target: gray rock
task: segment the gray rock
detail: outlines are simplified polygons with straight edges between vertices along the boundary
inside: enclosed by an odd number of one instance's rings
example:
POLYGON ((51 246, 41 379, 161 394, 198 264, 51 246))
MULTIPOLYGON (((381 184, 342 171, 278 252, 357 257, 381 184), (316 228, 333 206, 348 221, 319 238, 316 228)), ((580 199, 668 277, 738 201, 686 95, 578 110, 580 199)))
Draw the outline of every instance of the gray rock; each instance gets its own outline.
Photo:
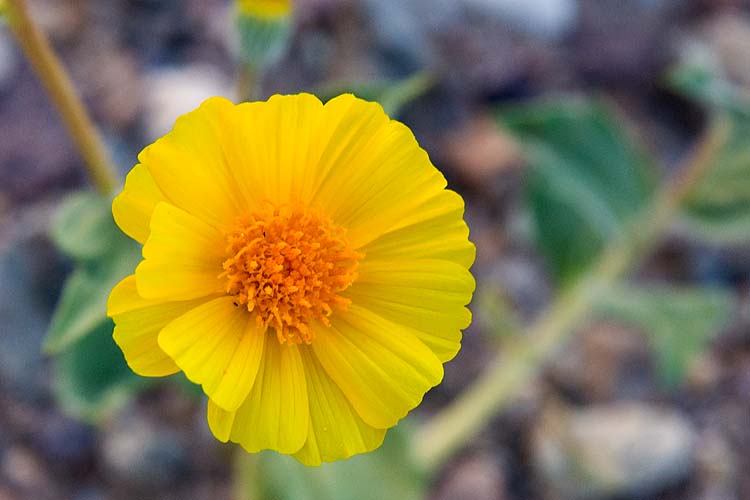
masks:
POLYGON ((144 107, 146 114, 144 121, 147 125, 147 139, 152 141, 170 131, 178 117, 194 109, 209 97, 218 96, 232 97, 231 84, 223 73, 216 68, 206 65, 195 64, 156 70, 146 76, 146 103, 144 107))
MULTIPOLYGON (((363 0, 369 21, 368 28, 372 30, 381 52, 400 58, 401 64, 415 68, 429 66, 446 57, 445 51, 434 43, 439 39, 455 40, 463 38, 466 30, 471 31, 478 20, 489 26, 500 25, 542 40, 558 40, 573 30, 578 14, 577 0, 414 0, 407 2, 399 0, 363 0)), ((484 34, 476 32, 469 43, 481 43, 484 34)), ((492 64, 492 58, 480 58, 484 65, 492 64)), ((495 52, 500 49, 496 40, 492 40, 495 52)), ((510 63, 501 57, 504 64, 510 63)))
POLYGON ((523 321, 530 321, 547 302, 551 296, 551 292, 540 268, 536 263, 521 255, 509 255, 500 259, 496 259, 490 270, 490 282, 496 286, 501 286, 504 294, 514 306, 523 321))
POLYGON ((733 80, 745 86, 750 85, 750 59, 747 55, 750 48, 750 17, 740 15, 734 12, 726 12, 711 19, 704 29, 705 33, 704 37, 712 51, 718 58, 727 75, 733 80))
POLYGON ((189 472, 187 445, 179 434, 168 427, 156 424, 140 416, 130 415, 115 423, 115 427, 108 432, 103 445, 102 453, 104 460, 104 466, 112 478, 131 488, 143 491, 152 491, 173 486, 189 472))
POLYGON ((700 492, 696 497, 700 500, 738 500, 737 479, 743 474, 739 473, 740 466, 731 446, 718 429, 707 429, 701 433, 698 439, 696 455, 696 474, 699 478, 700 492))
POLYGON ((498 457, 487 453, 480 453, 462 460, 457 464, 446 470, 445 478, 430 497, 434 500, 502 500, 508 498, 506 487, 506 480, 501 461, 498 457))
POLYGON ((376 43, 381 51, 399 59, 401 63, 415 68, 429 64, 433 61, 434 55, 430 40, 431 34, 443 27, 444 20, 449 19, 456 13, 455 1, 437 0, 404 2, 400 0, 363 0, 369 22, 367 27, 373 30, 376 43))
POLYGON ((550 380, 567 394, 579 401, 590 403, 604 403, 619 400, 647 399, 652 396, 655 388, 653 360, 649 339, 639 331, 603 321, 590 324, 573 339, 551 362, 547 372, 550 380))
POLYGON ((86 485, 77 489, 72 498, 72 500, 109 500, 110 496, 102 489, 94 485, 86 485))
POLYGON ((51 253, 48 245, 42 238, 30 238, 23 241, 10 242, 7 248, 0 247, 0 338, 0 381, 4 382, 14 395, 24 400, 35 400, 43 397, 46 391, 44 378, 45 372, 44 358, 41 353, 41 345, 48 325, 51 305, 55 299, 55 292, 49 293, 51 287, 60 285, 47 282, 47 276, 61 279, 60 263, 51 253))
POLYGON ((491 16, 496 17, 520 31, 542 39, 556 40, 561 38, 573 29, 577 17, 578 9, 577 0, 462 0, 466 5, 486 17, 491 16))
POLYGON ((32 451, 26 447, 18 445, 8 449, 0 458, 0 475, 12 488, 20 493, 20 498, 32 498, 36 500, 49 500, 62 497, 57 485, 53 481, 50 473, 32 451))
POLYGON ((13 46, 13 40, 7 32, 7 28, 0 26, 0 93, 8 89, 11 81, 16 74, 18 66, 18 54, 13 46))
POLYGON ((594 406, 580 410, 554 409, 547 411, 534 432, 532 450, 534 463, 551 497, 581 500, 627 496, 640 497, 652 494, 677 483, 689 474, 693 466, 696 439, 692 425, 677 413, 635 403, 619 403, 605 406, 594 406))
POLYGON ((31 436, 31 441, 35 449, 46 461, 54 471, 63 476, 82 476, 90 472, 94 459, 96 439, 94 428, 90 426, 63 416, 55 416, 48 417, 31 436))

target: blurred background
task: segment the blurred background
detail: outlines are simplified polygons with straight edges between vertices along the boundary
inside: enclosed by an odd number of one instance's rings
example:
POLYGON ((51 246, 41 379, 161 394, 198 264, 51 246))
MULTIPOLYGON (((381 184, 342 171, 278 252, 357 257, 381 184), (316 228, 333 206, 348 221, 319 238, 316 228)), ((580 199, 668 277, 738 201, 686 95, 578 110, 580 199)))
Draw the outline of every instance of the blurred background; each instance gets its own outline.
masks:
MULTIPOLYGON (((289 458, 265 453, 249 465, 257 474, 245 477, 259 498, 289 499, 408 498, 493 500, 640 499, 750 500, 750 61, 750 3, 746 0, 297 0, 287 52, 265 70, 258 94, 313 92, 324 98, 345 90, 379 101, 412 129, 450 185, 466 199, 466 217, 479 253, 473 271, 479 283, 472 306, 475 322, 465 333, 461 353, 446 366, 445 380, 389 438, 380 452, 318 469, 303 469, 289 458), (500 351, 510 356, 524 331, 597 254, 674 174, 714 116, 730 116, 734 136, 715 162, 725 169, 690 196, 684 217, 677 217, 626 281, 603 290, 601 302, 487 426, 427 478, 405 466, 411 432, 461 393, 500 351)), ((205 426, 205 403, 185 381, 145 382, 131 375, 110 339, 102 308, 111 278, 88 290, 94 310, 69 318, 56 311, 67 279, 88 258, 68 249, 59 228, 81 199, 69 197, 88 186, 81 160, 48 99, 7 29, 0 23, 0 500, 233 499, 233 448, 216 442, 205 426), (57 349, 46 335, 72 333, 69 349, 57 349)), ((61 57, 124 175, 142 148, 169 130, 176 117, 213 95, 236 96, 238 42, 231 3, 226 0, 28 0, 35 18, 61 57)))

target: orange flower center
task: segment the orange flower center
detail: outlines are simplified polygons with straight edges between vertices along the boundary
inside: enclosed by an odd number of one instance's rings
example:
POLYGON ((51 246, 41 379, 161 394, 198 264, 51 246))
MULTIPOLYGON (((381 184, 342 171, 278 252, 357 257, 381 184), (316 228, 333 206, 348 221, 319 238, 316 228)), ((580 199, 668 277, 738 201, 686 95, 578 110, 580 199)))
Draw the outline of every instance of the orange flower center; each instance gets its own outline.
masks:
POLYGON ((351 301, 338 295, 356 279, 358 262, 364 255, 352 249, 345 238, 345 230, 335 225, 329 218, 301 207, 281 206, 238 219, 234 230, 227 235, 227 258, 224 262, 222 276, 227 278, 226 292, 235 297, 236 306, 245 305, 248 311, 255 312, 259 327, 274 327, 280 343, 311 343, 315 335, 309 325, 315 319, 327 326, 334 307, 346 308, 351 301))

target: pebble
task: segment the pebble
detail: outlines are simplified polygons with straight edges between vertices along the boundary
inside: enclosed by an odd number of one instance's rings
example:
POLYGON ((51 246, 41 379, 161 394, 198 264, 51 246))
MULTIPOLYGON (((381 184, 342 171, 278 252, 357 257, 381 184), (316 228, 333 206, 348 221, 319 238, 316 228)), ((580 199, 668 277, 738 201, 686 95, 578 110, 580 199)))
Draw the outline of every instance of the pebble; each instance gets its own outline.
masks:
POLYGON ((446 470, 444 478, 430 497, 433 500, 503 500, 509 498, 506 489, 506 480, 501 461, 494 455, 487 453, 480 453, 463 460, 446 470))
POLYGON ((678 413, 632 402, 622 402, 609 405, 593 406, 578 410, 555 408, 547 411, 535 429, 532 446, 533 462, 551 497, 582 500, 623 496, 639 498, 656 493, 680 482, 692 471, 696 440, 693 426, 678 413))
POLYGON ((702 432, 698 439, 696 458, 697 474, 700 478, 701 492, 700 500, 723 500, 737 498, 732 492, 736 487, 739 466, 730 445, 718 429, 709 429, 702 432))
POLYGON ((2 330, 0 337, 0 380, 6 383, 11 392, 18 397, 26 401, 42 398, 45 392, 44 361, 40 348, 48 325, 50 312, 48 307, 54 300, 54 294, 45 297, 42 291, 42 277, 51 276, 60 279, 59 261, 49 255, 44 243, 39 238, 33 238, 20 242, 11 242, 9 247, 0 252, 0 323, 2 330))
POLYGON ((720 60, 729 77, 746 87, 750 84, 750 59, 747 55, 750 50, 750 18, 731 12, 726 12, 715 17, 708 22, 705 28, 705 36, 709 44, 720 60))
POLYGON ((135 53, 119 46, 110 39, 103 37, 92 37, 90 43, 93 47, 86 46, 83 50, 86 54, 71 70, 73 79, 77 82, 83 97, 88 104, 94 120, 102 124, 104 131, 112 130, 122 134, 135 124, 142 110, 139 104, 143 101, 144 87, 135 53))
POLYGON ((6 451, 0 459, 0 477, 5 478, 14 489, 22 493, 22 498, 33 498, 37 500, 45 500, 60 497, 56 487, 52 482, 50 473, 45 468, 43 463, 28 448, 21 446, 14 446, 6 451))
POLYGON ((19 55, 14 46, 13 40, 9 35, 6 28, 0 26, 0 94, 9 89, 11 83, 17 72, 18 66, 19 55))
POLYGON ((518 143, 498 126, 494 118, 488 115, 482 114, 474 116, 459 128, 448 133, 446 138, 444 156, 454 165, 461 175, 465 179, 475 188, 479 188, 495 182, 498 177, 518 167, 521 163, 521 152, 518 143))
POLYGON ((430 0, 426 2, 422 0, 407 2, 399 0, 363 0, 365 11, 368 20, 368 28, 373 31, 375 41, 380 51, 399 61, 401 66, 412 66, 412 70, 429 64, 435 57, 430 39, 430 34, 439 27, 450 5, 446 0, 430 0))
POLYGON ((46 420, 40 428, 36 430, 31 437, 34 447, 46 460, 57 473, 62 476, 83 476, 91 472, 94 462, 96 440, 94 430, 91 426, 84 424, 63 416, 57 416, 46 420))
POLYGON ((233 97, 230 81, 217 69, 205 64, 193 64, 176 67, 155 70, 145 76, 145 119, 147 139, 150 143, 170 131, 178 117, 196 108, 206 99, 213 96, 233 97))
POLYGON ((543 271, 538 264, 524 255, 507 253, 508 255, 491 263, 487 275, 488 280, 491 285, 501 290, 503 294, 513 306, 513 309, 524 322, 532 320, 549 300, 552 294, 549 284, 544 278, 543 271))
POLYGON ((62 191, 80 182, 82 171, 79 158, 67 133, 49 100, 28 64, 18 64, 17 74, 7 82, 8 86, 0 97, 0 161, 0 196, 4 199, 3 204, 13 206, 17 204, 36 201, 62 191))
MULTIPOLYGON (((570 66, 575 72, 577 78, 583 78, 589 82, 611 85, 613 89, 632 87, 642 89, 647 85, 655 85, 666 70, 666 60, 656 48, 665 47, 671 43, 670 36, 674 27, 674 15, 669 13, 667 3, 662 5, 636 0, 593 0, 580 3, 580 12, 570 56, 570 66)), ((634 104, 626 104, 629 109, 634 104)))
POLYGON ((559 40, 573 29, 578 15, 577 1, 573 0, 462 0, 466 5, 474 9, 484 17, 497 17, 517 30, 544 40, 559 40))
POLYGON ((113 428, 108 431, 102 446, 102 452, 105 468, 116 481, 142 491, 153 491, 173 486, 186 476, 189 468, 187 446, 181 436, 169 427, 158 425, 136 415, 127 415, 115 423, 113 428))
POLYGON ((54 43, 58 41, 69 41, 80 35, 85 26, 84 4, 80 2, 61 2, 57 0, 36 0, 32 2, 28 2, 30 11, 33 18, 40 28, 54 43))
POLYGON ((110 496, 102 489, 96 486, 92 485, 85 485, 77 490, 72 500, 110 500, 110 496))
POLYGON ((654 371, 651 348, 647 338, 641 332, 607 322, 596 322, 585 328, 551 363, 547 373, 549 380, 557 387, 563 390, 566 395, 580 402, 601 403, 624 399, 645 399, 651 396, 655 388, 654 371))

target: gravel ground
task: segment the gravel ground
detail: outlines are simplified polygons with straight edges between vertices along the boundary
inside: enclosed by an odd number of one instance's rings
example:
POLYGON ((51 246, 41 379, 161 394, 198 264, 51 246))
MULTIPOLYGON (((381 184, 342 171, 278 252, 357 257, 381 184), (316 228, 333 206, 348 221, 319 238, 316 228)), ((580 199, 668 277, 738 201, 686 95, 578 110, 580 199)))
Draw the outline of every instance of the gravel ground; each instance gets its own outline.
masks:
MULTIPOLYGON (((497 105, 568 92, 598 95, 613 103, 665 165, 675 165, 705 123, 701 112, 663 87, 663 73, 695 46, 708 45, 719 53, 733 79, 750 85, 750 2, 739 0, 299 0, 292 50, 263 80, 263 95, 323 88, 327 82, 398 78, 424 68, 436 74, 437 86, 405 108, 402 117, 467 204, 467 219, 479 252, 474 270, 482 290, 500 286, 521 323, 533 318, 551 301, 552 284, 526 233, 520 203, 524 170, 516 144, 493 124, 490 111, 497 105)), ((70 262, 58 255, 45 235, 49 218, 62 196, 86 184, 79 159, 42 90, 6 32, 0 31, 0 499, 221 499, 231 497, 229 449, 216 446, 205 425, 203 407, 177 386, 159 387, 144 393, 124 410, 95 428, 65 415, 52 398, 50 362, 38 350, 70 262)), ((738 316, 691 368, 685 385, 666 393, 656 382, 653 354, 641 333, 608 323, 591 324, 527 387, 522 398, 500 416, 445 467, 431 490, 431 499, 553 499, 580 498, 750 500, 750 320, 738 316), (575 452, 580 470, 565 470, 566 455, 575 452)), ((39 20, 69 69, 124 174, 132 165, 139 150, 170 127, 174 118, 210 95, 233 93, 229 3, 222 0, 30 0, 39 20)), ((730 285, 744 303, 748 300, 750 248, 727 250, 706 249, 675 237, 668 240, 639 272, 639 277, 674 282, 718 282, 730 285)), ((479 319, 465 334, 462 353, 446 367, 445 383, 429 393, 419 412, 425 417, 461 392, 491 357, 497 341, 479 319)))

